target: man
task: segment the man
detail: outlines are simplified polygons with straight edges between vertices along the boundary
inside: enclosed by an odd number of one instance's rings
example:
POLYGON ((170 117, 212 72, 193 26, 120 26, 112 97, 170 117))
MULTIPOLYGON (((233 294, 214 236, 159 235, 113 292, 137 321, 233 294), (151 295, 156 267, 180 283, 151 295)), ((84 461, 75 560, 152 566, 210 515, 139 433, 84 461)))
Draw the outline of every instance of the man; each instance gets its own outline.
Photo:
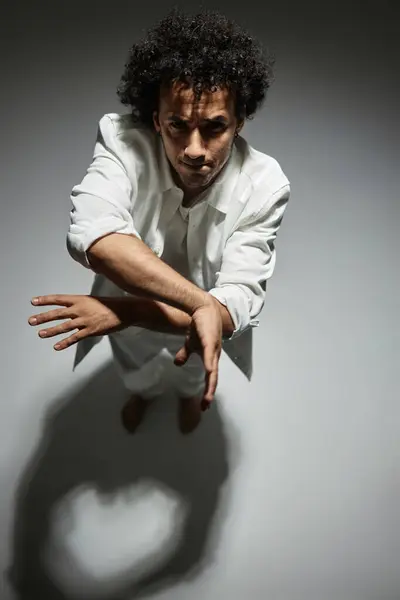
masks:
POLYGON ((201 411, 210 406, 217 386, 219 359, 222 347, 250 381, 252 373, 252 329, 264 304, 267 280, 272 276, 276 260, 274 243, 290 194, 290 184, 276 160, 252 148, 239 134, 247 117, 251 118, 261 105, 272 80, 273 58, 266 58, 256 40, 225 16, 208 10, 191 17, 175 9, 132 47, 118 90, 120 101, 131 109, 128 115, 106 114, 100 119, 93 160, 82 182, 72 189, 71 223, 66 242, 72 258, 96 273, 90 296, 57 295, 41 297, 32 302, 37 305, 57 305, 61 307, 33 317, 28 322, 36 325, 59 319, 70 319, 38 333, 43 338, 68 332, 68 336, 54 347, 60 350, 78 342, 77 365, 102 335, 109 335, 115 363, 131 396, 122 414, 126 427, 134 432, 150 400, 162 392, 162 376, 174 356, 174 378, 179 397, 180 430, 192 431, 200 421, 201 411))

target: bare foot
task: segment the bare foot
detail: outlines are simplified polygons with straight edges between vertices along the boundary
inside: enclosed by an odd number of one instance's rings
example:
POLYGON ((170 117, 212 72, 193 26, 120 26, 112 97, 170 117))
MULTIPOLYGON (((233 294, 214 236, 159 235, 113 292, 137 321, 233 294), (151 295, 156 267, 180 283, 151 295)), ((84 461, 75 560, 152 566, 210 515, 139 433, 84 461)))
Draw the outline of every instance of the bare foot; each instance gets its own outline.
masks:
POLYGON ((180 397, 178 403, 178 422, 181 433, 188 434, 192 432, 199 424, 201 420, 201 397, 180 397))
POLYGON ((148 407, 150 400, 142 398, 141 396, 134 394, 130 398, 124 406, 121 412, 121 417, 124 428, 130 433, 134 433, 139 425, 142 421, 145 413, 148 407))

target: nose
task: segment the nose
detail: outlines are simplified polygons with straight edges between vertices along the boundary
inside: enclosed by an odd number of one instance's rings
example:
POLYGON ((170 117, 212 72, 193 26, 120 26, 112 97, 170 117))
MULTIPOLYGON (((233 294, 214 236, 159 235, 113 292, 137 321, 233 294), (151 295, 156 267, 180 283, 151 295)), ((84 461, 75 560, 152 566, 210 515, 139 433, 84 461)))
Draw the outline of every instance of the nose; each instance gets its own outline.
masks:
POLYGON ((200 133, 198 130, 194 130, 190 135, 189 141, 187 146, 185 150, 185 157, 192 161, 201 162, 205 159, 205 151, 200 133))

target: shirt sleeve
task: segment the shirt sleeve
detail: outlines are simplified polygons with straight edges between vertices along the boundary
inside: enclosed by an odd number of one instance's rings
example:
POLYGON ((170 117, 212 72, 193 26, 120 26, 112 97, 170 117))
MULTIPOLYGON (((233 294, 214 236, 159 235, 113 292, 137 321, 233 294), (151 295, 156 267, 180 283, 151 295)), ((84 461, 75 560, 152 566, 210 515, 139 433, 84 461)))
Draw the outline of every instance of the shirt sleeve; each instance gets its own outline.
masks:
POLYGON ((241 219, 233 232, 228 239, 224 249, 221 268, 217 275, 215 287, 208 291, 229 310, 235 327, 233 334, 227 340, 240 336, 247 328, 259 326, 259 322, 257 318, 263 307, 265 300, 267 280, 271 277, 274 271, 276 260, 275 240, 290 196, 290 184, 288 183, 271 195, 265 206, 256 213, 241 219))
POLYGON ((141 239, 134 225, 132 217, 132 203, 137 191, 137 183, 134 177, 129 177, 120 157, 121 153, 114 124, 109 115, 104 115, 99 121, 93 159, 81 183, 73 187, 71 194, 72 209, 70 213, 70 224, 67 236, 67 248, 72 258, 87 268, 92 269, 87 256, 87 251, 96 240, 110 233, 120 233, 134 235, 141 239))

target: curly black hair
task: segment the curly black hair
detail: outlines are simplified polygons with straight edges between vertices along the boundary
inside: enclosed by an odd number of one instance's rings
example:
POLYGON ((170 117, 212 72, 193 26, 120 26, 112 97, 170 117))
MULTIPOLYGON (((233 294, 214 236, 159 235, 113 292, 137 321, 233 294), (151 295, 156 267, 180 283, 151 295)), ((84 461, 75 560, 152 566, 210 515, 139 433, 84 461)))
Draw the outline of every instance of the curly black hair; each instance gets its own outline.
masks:
POLYGON ((273 67, 276 60, 272 54, 265 55, 260 43, 232 20, 217 11, 204 9, 192 16, 175 7, 157 25, 147 31, 146 36, 130 48, 128 60, 117 89, 117 94, 122 104, 130 107, 134 121, 145 126, 153 127, 153 112, 158 110, 160 90, 163 85, 170 86, 174 81, 184 82, 194 89, 197 99, 205 89, 213 91, 219 87, 227 87, 235 96, 236 116, 240 119, 251 119, 264 101, 267 90, 273 81, 273 67))

